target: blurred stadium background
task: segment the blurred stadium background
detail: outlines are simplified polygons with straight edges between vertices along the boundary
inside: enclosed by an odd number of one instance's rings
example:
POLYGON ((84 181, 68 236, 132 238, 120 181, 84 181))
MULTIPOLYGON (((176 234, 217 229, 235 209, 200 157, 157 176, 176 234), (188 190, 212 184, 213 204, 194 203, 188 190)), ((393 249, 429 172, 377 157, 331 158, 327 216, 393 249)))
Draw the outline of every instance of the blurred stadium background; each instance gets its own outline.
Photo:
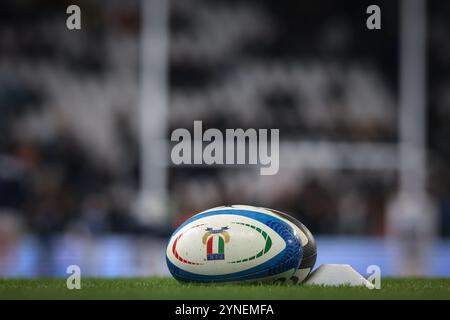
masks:
POLYGON ((0 277, 64 276, 67 265, 78 264, 84 276, 125 276, 168 275, 164 258, 165 242, 173 229, 193 213, 224 204, 245 204, 264 206, 292 213, 309 227, 318 240, 318 263, 350 263, 364 275, 368 265, 379 264, 383 275, 407 275, 450 276, 450 3, 438 0, 370 1, 315 1, 199 0, 59 1, 4 0, 0 2, 0 277), (168 161, 170 133, 177 128, 192 129, 194 120, 202 120, 205 128, 280 128, 280 172, 274 176, 260 176, 258 167, 172 166, 168 161), (66 7, 72 3, 82 7, 82 31, 69 31, 66 27, 66 7), (381 6, 382 30, 366 29, 366 7, 372 3, 381 6))

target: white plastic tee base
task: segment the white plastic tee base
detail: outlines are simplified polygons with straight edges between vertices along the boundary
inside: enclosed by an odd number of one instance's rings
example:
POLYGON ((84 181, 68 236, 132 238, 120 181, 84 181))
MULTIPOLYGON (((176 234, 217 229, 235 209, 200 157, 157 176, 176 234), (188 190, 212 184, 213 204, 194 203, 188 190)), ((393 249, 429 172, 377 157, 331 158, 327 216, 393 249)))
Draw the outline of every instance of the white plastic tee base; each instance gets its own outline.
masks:
POLYGON ((310 276, 306 280, 303 284, 310 285, 335 286, 347 285, 350 286, 364 286, 370 289, 374 289, 374 285, 367 280, 360 274, 349 265, 347 264, 323 264, 312 272, 310 276))

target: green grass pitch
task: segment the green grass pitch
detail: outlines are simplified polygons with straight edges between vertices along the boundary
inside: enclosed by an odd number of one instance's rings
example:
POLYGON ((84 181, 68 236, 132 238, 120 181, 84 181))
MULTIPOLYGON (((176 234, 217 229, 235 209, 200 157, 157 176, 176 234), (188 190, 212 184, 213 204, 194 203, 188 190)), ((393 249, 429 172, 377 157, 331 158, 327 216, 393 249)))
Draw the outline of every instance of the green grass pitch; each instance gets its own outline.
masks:
POLYGON ((380 290, 370 290, 365 288, 345 287, 328 287, 292 285, 244 284, 210 284, 206 285, 198 284, 182 284, 170 278, 149 277, 151 278, 126 278, 110 279, 88 278, 81 281, 81 290, 67 290, 65 279, 0 279, 0 299, 220 299, 348 299, 450 299, 450 278, 445 279, 427 278, 390 278, 382 279, 380 290))

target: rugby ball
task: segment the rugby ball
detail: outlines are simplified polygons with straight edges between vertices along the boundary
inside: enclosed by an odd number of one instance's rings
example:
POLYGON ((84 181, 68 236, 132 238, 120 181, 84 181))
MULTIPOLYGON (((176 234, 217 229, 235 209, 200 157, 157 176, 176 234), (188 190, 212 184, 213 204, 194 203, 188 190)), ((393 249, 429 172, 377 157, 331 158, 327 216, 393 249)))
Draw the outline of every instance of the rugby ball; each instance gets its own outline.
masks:
POLYGON ((270 209, 266 209, 278 215, 287 221, 294 228, 300 239, 302 245, 303 253, 303 257, 300 265, 298 269, 293 276, 289 279, 291 283, 296 284, 303 282, 307 278, 311 272, 315 264, 317 256, 317 247, 316 242, 312 234, 306 226, 296 219, 290 215, 286 213, 276 210, 270 209))
POLYGON ((194 282, 227 282, 250 281, 275 281, 280 278, 291 278, 298 269, 302 260, 303 251, 301 242, 293 226, 281 217, 265 209, 249 206, 223 206, 202 212, 191 217, 175 230, 168 243, 166 254, 166 261, 169 270, 176 280, 194 282))

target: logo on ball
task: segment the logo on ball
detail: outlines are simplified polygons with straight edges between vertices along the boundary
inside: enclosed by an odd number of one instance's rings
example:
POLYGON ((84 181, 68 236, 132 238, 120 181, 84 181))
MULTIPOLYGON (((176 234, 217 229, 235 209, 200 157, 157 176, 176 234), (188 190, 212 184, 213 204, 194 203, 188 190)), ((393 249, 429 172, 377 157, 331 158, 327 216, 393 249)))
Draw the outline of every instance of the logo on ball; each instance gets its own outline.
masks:
POLYGON ((223 227, 220 229, 215 230, 212 228, 205 228, 206 233, 204 235, 202 239, 203 244, 206 245, 207 260, 225 260, 224 248, 225 250, 225 244, 229 242, 230 238, 229 234, 226 230, 230 227, 223 227))

